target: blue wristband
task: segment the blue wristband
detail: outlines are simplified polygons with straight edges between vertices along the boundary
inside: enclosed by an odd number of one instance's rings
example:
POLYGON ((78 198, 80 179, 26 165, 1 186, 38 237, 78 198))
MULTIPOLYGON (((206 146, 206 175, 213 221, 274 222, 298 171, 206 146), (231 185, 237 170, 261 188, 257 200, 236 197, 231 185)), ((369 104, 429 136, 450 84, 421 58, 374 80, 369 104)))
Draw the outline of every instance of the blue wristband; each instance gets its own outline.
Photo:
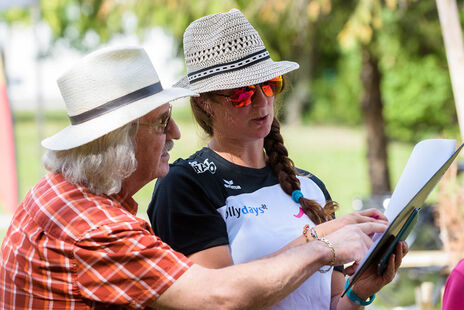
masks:
MULTIPOLYGON (((374 300, 376 296, 375 293, 366 300, 364 300, 357 296, 350 288, 346 293, 346 295, 351 301, 357 305, 366 306, 366 305, 370 305, 374 300)), ((349 278, 347 278, 347 280, 345 284, 345 291, 349 285, 349 278)))

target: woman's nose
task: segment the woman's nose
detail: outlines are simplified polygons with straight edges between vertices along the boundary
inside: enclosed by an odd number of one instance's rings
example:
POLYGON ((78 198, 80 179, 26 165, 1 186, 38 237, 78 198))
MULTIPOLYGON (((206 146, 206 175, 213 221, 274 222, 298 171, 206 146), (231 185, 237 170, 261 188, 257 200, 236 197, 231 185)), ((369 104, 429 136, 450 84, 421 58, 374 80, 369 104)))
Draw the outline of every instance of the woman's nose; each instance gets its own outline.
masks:
POLYGON ((269 98, 269 97, 266 96, 262 90, 260 85, 256 85, 256 90, 254 95, 252 99, 252 104, 255 106, 266 105, 269 98))

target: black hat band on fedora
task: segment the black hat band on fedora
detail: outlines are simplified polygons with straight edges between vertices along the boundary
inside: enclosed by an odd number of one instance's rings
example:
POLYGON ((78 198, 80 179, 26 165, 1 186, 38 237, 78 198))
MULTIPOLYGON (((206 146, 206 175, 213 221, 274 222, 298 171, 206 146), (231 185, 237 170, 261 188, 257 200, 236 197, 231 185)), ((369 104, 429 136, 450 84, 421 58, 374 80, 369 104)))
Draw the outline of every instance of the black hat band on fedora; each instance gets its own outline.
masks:
POLYGON ((201 80, 214 76, 218 74, 229 72, 241 69, 265 60, 271 58, 267 50, 264 49, 237 60, 223 64, 216 65, 193 72, 188 74, 188 79, 190 84, 194 83, 201 80))
POLYGON ((163 88, 160 82, 158 82, 142 88, 123 96, 110 101, 95 108, 77 115, 69 116, 72 125, 76 125, 80 124, 114 110, 120 107, 152 95, 161 92, 163 88))

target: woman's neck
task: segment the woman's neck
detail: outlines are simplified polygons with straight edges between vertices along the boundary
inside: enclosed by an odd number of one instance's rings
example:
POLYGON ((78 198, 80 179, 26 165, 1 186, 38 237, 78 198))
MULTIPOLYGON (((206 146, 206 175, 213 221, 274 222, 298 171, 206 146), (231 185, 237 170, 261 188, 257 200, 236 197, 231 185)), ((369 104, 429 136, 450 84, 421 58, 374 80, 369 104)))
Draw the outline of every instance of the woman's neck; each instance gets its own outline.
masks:
POLYGON ((238 165, 253 168, 262 168, 266 166, 265 155, 263 150, 263 146, 264 140, 262 139, 253 141, 248 143, 244 143, 240 141, 230 141, 220 140, 214 137, 207 146, 228 161, 238 165))

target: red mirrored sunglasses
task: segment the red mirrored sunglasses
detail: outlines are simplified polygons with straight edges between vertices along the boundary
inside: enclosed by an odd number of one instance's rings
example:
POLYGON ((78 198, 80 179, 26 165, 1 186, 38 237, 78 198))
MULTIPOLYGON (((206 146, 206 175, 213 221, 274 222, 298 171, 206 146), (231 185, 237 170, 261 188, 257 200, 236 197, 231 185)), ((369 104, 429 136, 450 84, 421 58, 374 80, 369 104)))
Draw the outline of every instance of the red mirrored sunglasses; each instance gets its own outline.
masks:
POLYGON ((251 104, 253 97, 257 90, 258 85, 266 96, 269 97, 275 96, 281 92, 283 88, 283 79, 282 75, 257 85, 252 85, 244 87, 236 88, 231 90, 230 94, 225 94, 213 93, 216 95, 226 97, 230 100, 234 107, 238 108, 247 106, 251 104))

